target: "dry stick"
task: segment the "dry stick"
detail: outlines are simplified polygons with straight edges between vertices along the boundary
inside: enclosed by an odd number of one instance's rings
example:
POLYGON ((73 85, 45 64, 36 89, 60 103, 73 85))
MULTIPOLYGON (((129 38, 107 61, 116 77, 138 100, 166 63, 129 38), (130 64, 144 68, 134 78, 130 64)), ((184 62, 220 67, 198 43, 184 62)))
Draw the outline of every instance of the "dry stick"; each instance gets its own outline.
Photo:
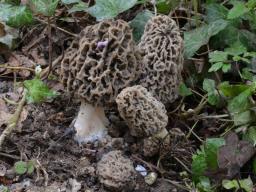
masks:
POLYGON ((51 28, 51 24, 50 17, 47 18, 48 23, 47 28, 48 26, 48 42, 49 50, 48 54, 49 64, 48 63, 49 68, 46 78, 48 77, 51 72, 52 68, 52 39, 51 28))
POLYGON ((6 65, 9 63, 5 64, 1 64, 0 67, 1 68, 9 69, 16 70, 27 70, 33 72, 34 72, 34 69, 26 67, 18 67, 10 66, 6 65))
POLYGON ((2 133, 0 137, 0 150, 1 150, 3 142, 4 142, 5 138, 9 136, 16 127, 21 113, 24 105, 25 105, 26 99, 26 90, 24 90, 22 99, 20 101, 15 112, 10 119, 6 128, 2 133))
MULTIPOLYGON (((55 28, 61 31, 74 37, 78 37, 79 36, 75 34, 65 30, 65 29, 55 26, 56 25, 51 24, 51 27, 55 28)), ((40 19, 36 18, 37 21, 38 19, 38 21, 43 23, 46 24, 48 23, 40 19)))

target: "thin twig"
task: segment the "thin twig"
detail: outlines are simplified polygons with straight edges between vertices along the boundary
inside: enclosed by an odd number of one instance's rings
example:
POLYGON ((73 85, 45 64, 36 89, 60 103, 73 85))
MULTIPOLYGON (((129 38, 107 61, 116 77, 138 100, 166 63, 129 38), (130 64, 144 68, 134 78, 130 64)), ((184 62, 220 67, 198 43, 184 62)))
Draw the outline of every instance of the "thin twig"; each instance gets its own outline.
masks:
POLYGON ((51 24, 50 17, 47 18, 48 24, 47 26, 48 30, 48 59, 49 65, 48 63, 49 69, 46 77, 48 77, 51 72, 52 68, 52 39, 51 24))
POLYGON ((34 69, 25 67, 17 67, 6 65, 9 63, 5 64, 1 64, 0 67, 1 68, 9 69, 16 70, 27 70, 33 72, 34 72, 34 69))
POLYGON ((163 179, 176 187, 186 191, 192 191, 190 189, 178 183, 178 182, 167 179, 163 179))
POLYGON ((15 112, 10 119, 6 128, 2 133, 0 137, 0 150, 1 150, 3 143, 6 137, 8 137, 16 127, 21 113, 24 105, 25 105, 26 99, 26 90, 23 91, 23 96, 19 103, 15 112))
MULTIPOLYGON (((51 23, 51 27, 55 28, 61 31, 70 35, 74 37, 78 37, 79 36, 75 34, 65 30, 66 29, 63 29, 52 24, 51 23)), ((46 21, 45 23, 45 21, 38 18, 35 19, 38 20, 38 21, 43 23, 47 25, 48 25, 46 21)))

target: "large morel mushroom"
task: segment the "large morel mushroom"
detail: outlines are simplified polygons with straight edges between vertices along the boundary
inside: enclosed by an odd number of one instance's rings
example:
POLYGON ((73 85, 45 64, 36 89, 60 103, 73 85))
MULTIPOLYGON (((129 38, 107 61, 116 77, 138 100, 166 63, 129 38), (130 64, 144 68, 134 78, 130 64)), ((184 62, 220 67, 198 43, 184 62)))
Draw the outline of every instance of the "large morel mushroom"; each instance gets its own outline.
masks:
POLYGON ((87 142, 102 138, 106 131, 106 126, 108 122, 107 118, 105 117, 104 108, 114 102, 117 95, 122 89, 130 85, 138 78, 141 69, 140 60, 141 60, 133 40, 132 31, 127 23, 121 20, 117 20, 115 21, 103 21, 95 25, 86 27, 80 34, 78 39, 74 40, 70 47, 67 50, 61 64, 61 78, 64 85, 69 92, 77 96, 81 101, 81 106, 74 126, 77 132, 76 135, 76 140, 80 142, 87 142))
POLYGON ((139 47, 141 50, 143 55, 144 73, 141 78, 140 84, 153 94, 155 98, 165 104, 171 103, 177 98, 178 94, 177 90, 181 79, 181 73, 183 66, 183 40, 180 34, 179 29, 174 20, 173 20, 167 16, 162 15, 160 16, 156 16, 151 18, 146 25, 144 31, 139 47))

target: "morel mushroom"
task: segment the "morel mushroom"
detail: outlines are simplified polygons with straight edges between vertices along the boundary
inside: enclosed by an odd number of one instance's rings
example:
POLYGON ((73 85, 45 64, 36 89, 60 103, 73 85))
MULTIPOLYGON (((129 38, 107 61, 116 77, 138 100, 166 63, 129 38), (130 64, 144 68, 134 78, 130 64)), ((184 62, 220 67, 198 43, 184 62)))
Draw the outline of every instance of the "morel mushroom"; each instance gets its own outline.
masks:
POLYGON ((143 56, 143 62, 145 69, 144 68, 145 73, 141 76, 140 84, 153 94, 155 98, 165 104, 172 103, 178 96, 178 87, 181 80, 181 73, 183 66, 183 41, 180 34, 179 29, 174 20, 173 20, 167 16, 162 15, 160 16, 156 16, 151 18, 146 25, 144 31, 139 47, 141 49, 143 56))
POLYGON ((112 190, 110 191, 132 191, 132 190, 135 185, 136 172, 133 166, 133 164, 131 160, 124 156, 123 155, 121 151, 117 150, 116 151, 112 151, 104 155, 103 156, 101 160, 97 163, 97 173, 99 177, 100 182, 106 187, 110 189, 112 190))
POLYGON ((139 55, 133 40, 132 31, 127 23, 121 20, 117 20, 115 21, 103 21, 95 25, 86 27, 80 34, 78 39, 74 40, 70 47, 67 51, 61 63, 61 75, 62 81, 67 90, 80 98, 81 102, 80 110, 74 126, 77 132, 76 135, 76 140, 80 142, 87 142, 102 138, 104 136, 108 120, 105 116, 103 107, 108 105, 114 102, 117 95, 123 88, 128 86, 138 78, 140 72, 139 55))
POLYGON ((128 87, 122 90, 116 99, 117 104, 120 115, 126 122, 130 130, 131 135, 137 137, 148 137, 153 136, 157 138, 163 139, 167 138, 168 132, 166 128, 168 120, 167 112, 164 105, 155 98, 154 98, 150 92, 145 88, 140 85, 135 85, 137 86, 128 87))

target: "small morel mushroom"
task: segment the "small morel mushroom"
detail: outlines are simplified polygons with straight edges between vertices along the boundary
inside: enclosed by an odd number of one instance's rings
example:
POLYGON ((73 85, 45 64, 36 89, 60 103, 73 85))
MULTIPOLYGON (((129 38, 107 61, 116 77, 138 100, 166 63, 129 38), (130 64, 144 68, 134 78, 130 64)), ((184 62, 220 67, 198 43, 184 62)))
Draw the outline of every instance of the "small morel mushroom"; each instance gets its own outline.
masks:
POLYGON ((99 177, 100 182, 106 187, 110 189, 112 190, 110 191, 132 191, 135 185, 136 172, 133 166, 133 164, 131 160, 123 155, 121 151, 117 150, 116 151, 112 151, 104 155, 103 156, 101 160, 97 163, 97 173, 99 177))
POLYGON ((183 66, 183 40, 180 34, 179 29, 174 20, 173 20, 167 16, 162 15, 160 16, 156 16, 151 18, 146 25, 144 31, 139 47, 142 51, 144 68, 144 72, 141 77, 140 84, 153 94, 155 98, 166 105, 173 102, 178 96, 178 87, 181 80, 181 73, 183 66))
POLYGON ((141 60, 133 40, 132 31, 127 23, 121 20, 114 21, 103 21, 95 25, 86 27, 80 34, 78 39, 75 39, 71 45, 67 50, 61 64, 61 78, 64 85, 69 92, 80 98, 81 102, 80 110, 74 126, 77 132, 76 135, 76 140, 79 142, 85 142, 98 140, 104 136, 108 122, 107 118, 105 117, 104 108, 114 103, 117 95, 122 89, 132 84, 139 77, 141 66, 139 61, 141 60))
POLYGON ((128 87, 122 90, 116 99, 117 104, 120 115, 126 122, 130 130, 131 135, 137 137, 148 137, 153 136, 160 139, 167 139, 168 135, 168 131, 166 129, 167 124, 168 120, 167 112, 164 105, 155 98, 154 98, 150 92, 145 88, 140 85, 135 85, 137 86, 128 87))

